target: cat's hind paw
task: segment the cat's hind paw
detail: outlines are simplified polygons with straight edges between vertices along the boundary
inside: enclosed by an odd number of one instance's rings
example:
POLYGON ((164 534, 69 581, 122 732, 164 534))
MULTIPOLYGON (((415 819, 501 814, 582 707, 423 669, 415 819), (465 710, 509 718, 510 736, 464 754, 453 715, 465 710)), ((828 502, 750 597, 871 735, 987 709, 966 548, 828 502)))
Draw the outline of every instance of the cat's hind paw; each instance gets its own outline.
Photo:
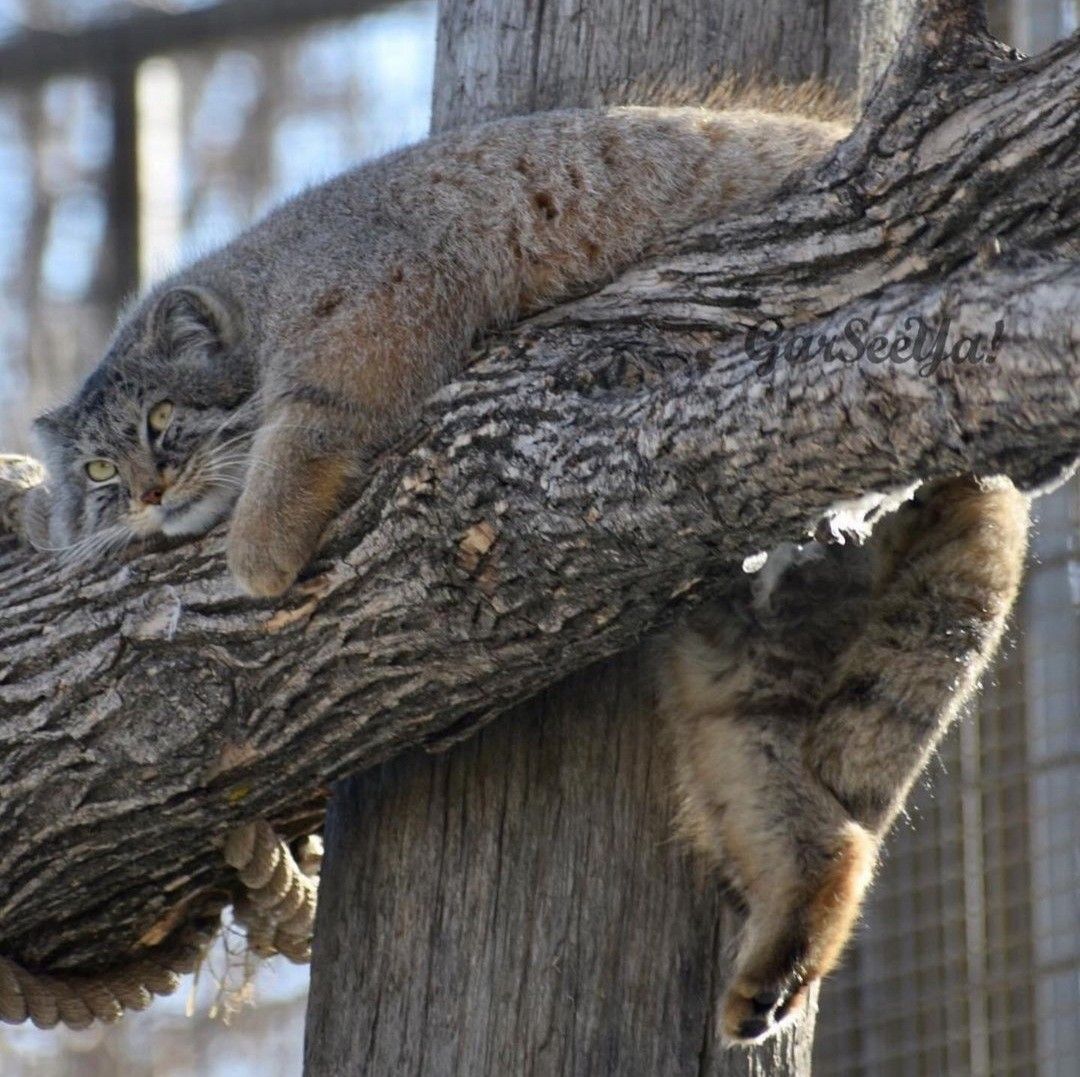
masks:
POLYGON ((722 1033, 727 1044, 753 1044, 770 1036, 801 1014, 811 987, 835 967, 856 921, 863 896, 870 880, 877 852, 875 837, 850 820, 828 845, 824 845, 812 859, 818 862, 817 868, 802 876, 795 885, 784 886, 778 878, 770 894, 751 899, 751 909, 733 979, 722 1004, 722 1033))
POLYGON ((731 1045, 749 1045, 766 1039, 791 1022, 799 1015, 805 1003, 810 983, 803 981, 797 974, 790 974, 781 981, 766 984, 744 980, 737 981, 728 989, 723 1002, 722 1015, 724 1039, 731 1045))

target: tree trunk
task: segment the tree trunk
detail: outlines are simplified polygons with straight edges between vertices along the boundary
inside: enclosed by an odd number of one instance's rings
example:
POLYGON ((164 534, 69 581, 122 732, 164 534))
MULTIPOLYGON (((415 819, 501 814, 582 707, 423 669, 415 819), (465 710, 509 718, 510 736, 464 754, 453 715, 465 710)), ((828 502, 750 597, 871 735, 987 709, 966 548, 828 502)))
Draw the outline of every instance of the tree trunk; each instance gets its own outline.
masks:
POLYGON ((438 758, 416 752, 336 788, 327 828, 329 863, 324 869, 307 1029, 306 1071, 309 1075, 394 1074, 466 1075, 808 1073, 812 1030, 808 1021, 797 1034, 751 1052, 725 1053, 715 1038, 714 1013, 726 974, 725 943, 732 925, 715 887, 700 878, 671 835, 667 761, 655 727, 649 683, 639 651, 576 677, 438 758))
MULTIPOLYGON (((309 1077, 362 1073, 464 1074, 809 1074, 816 999, 799 1025, 757 1049, 726 1052, 717 1038, 719 1005, 737 924, 712 881, 702 877, 672 836, 668 758, 656 718, 646 645, 568 680, 489 726, 470 741, 436 757, 416 750, 336 786, 329 810, 308 1015, 305 1071, 309 1077)), ((534 4, 524 0, 448 0, 441 4, 433 125, 437 131, 507 114, 570 106, 664 97, 668 87, 705 86, 720 76, 768 74, 779 81, 826 77, 856 95, 883 64, 905 3, 876 0, 838 7, 706 0, 534 4)))
POLYGON ((586 6, 577 0, 484 0, 474 3, 441 3, 432 127, 437 131, 504 116, 560 107, 584 107, 628 101, 662 100, 673 91, 707 89, 726 77, 788 83, 818 80, 861 98, 884 68, 914 4, 913 0, 864 0, 840 4, 793 4, 788 0, 593 0, 586 6))

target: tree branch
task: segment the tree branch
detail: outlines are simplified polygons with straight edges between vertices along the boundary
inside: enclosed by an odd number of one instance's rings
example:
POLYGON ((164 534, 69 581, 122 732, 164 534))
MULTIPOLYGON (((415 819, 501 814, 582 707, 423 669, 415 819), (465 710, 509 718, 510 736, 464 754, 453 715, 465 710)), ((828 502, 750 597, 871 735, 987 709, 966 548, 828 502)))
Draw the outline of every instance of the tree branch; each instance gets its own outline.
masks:
POLYGON ((289 0, 220 0, 215 4, 180 12, 144 10, 120 17, 98 19, 72 32, 28 28, 0 43, 0 87, 22 87, 40 85, 51 78, 81 74, 109 78, 119 68, 136 65, 149 57, 209 45, 222 46, 237 38, 250 42, 253 38, 288 32, 322 20, 349 19, 387 9, 395 0, 308 0, 302 5, 289 0))
POLYGON ((279 604, 244 600, 224 574, 220 533, 174 550, 143 551, 71 578, 59 578, 54 563, 8 545, 0 551, 0 881, 0 951, 27 963, 73 967, 112 960, 180 901, 217 882, 215 845, 226 828, 254 815, 296 819, 326 781, 386 758, 409 744, 458 738, 508 706, 665 623, 677 609, 736 582, 741 558, 811 531, 839 502, 949 471, 1003 472, 1030 486, 1055 474, 1080 452, 1080 264, 1064 259, 1080 233, 1080 38, 1031 61, 960 71, 929 66, 896 97, 905 73, 894 66, 853 137, 824 165, 760 216, 697 229, 603 291, 489 342, 469 372, 435 398, 410 438, 381 461, 361 499, 338 521, 311 576, 279 604), (1002 327, 992 363, 943 362, 924 377, 909 363, 775 362, 747 353, 745 331, 779 317, 791 326, 773 342, 782 350, 808 329, 840 337, 855 316, 893 339, 909 317, 953 320, 949 340, 1002 327))

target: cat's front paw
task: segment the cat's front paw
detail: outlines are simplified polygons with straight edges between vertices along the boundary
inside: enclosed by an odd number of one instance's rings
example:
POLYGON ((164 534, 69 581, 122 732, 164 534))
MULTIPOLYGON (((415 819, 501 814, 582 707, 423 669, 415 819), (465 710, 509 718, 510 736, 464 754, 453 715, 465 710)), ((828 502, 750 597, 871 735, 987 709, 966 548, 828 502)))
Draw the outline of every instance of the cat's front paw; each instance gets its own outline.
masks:
POLYGON ((227 541, 227 564, 240 586, 255 597, 274 597, 286 592, 317 551, 322 532, 340 505, 348 472, 347 460, 342 455, 312 455, 303 442, 304 425, 286 415, 277 422, 260 430, 255 440, 246 486, 236 506, 227 541))
POLYGON ((238 509, 229 531, 227 543, 227 565, 238 584, 249 594, 256 597, 275 597, 287 591, 314 553, 316 540, 307 545, 300 541, 301 536, 281 525, 265 514, 254 511, 243 511, 242 504, 238 509))

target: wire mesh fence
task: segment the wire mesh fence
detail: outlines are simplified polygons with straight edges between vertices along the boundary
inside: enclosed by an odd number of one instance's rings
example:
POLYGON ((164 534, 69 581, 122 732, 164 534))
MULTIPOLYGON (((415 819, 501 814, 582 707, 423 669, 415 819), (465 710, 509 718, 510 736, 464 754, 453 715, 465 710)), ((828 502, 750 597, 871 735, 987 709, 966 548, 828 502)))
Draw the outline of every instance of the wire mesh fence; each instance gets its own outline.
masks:
MULTIPOLYGON (((975 712, 949 736, 910 808, 908 821, 897 826, 870 898, 862 931, 839 972, 823 991, 815 1050, 815 1072, 826 1077, 1070 1077, 1080 1071, 1080 558, 1080 481, 1076 480, 1037 503, 1029 569, 1009 636, 991 675, 986 678, 975 712)), ((989 5, 993 31, 1025 52, 1035 52, 1080 27, 1080 5, 1073 0, 1000 0, 989 5)))
POLYGON ((823 991, 814 1072, 831 1077, 926 1077, 965 1073, 980 1077, 1072 1077, 1080 1069, 1080 702, 1080 485, 1076 480, 1038 503, 1030 567, 1009 639, 981 694, 975 713, 949 736, 904 821, 890 838, 886 858, 870 899, 863 928, 842 969, 823 991))

